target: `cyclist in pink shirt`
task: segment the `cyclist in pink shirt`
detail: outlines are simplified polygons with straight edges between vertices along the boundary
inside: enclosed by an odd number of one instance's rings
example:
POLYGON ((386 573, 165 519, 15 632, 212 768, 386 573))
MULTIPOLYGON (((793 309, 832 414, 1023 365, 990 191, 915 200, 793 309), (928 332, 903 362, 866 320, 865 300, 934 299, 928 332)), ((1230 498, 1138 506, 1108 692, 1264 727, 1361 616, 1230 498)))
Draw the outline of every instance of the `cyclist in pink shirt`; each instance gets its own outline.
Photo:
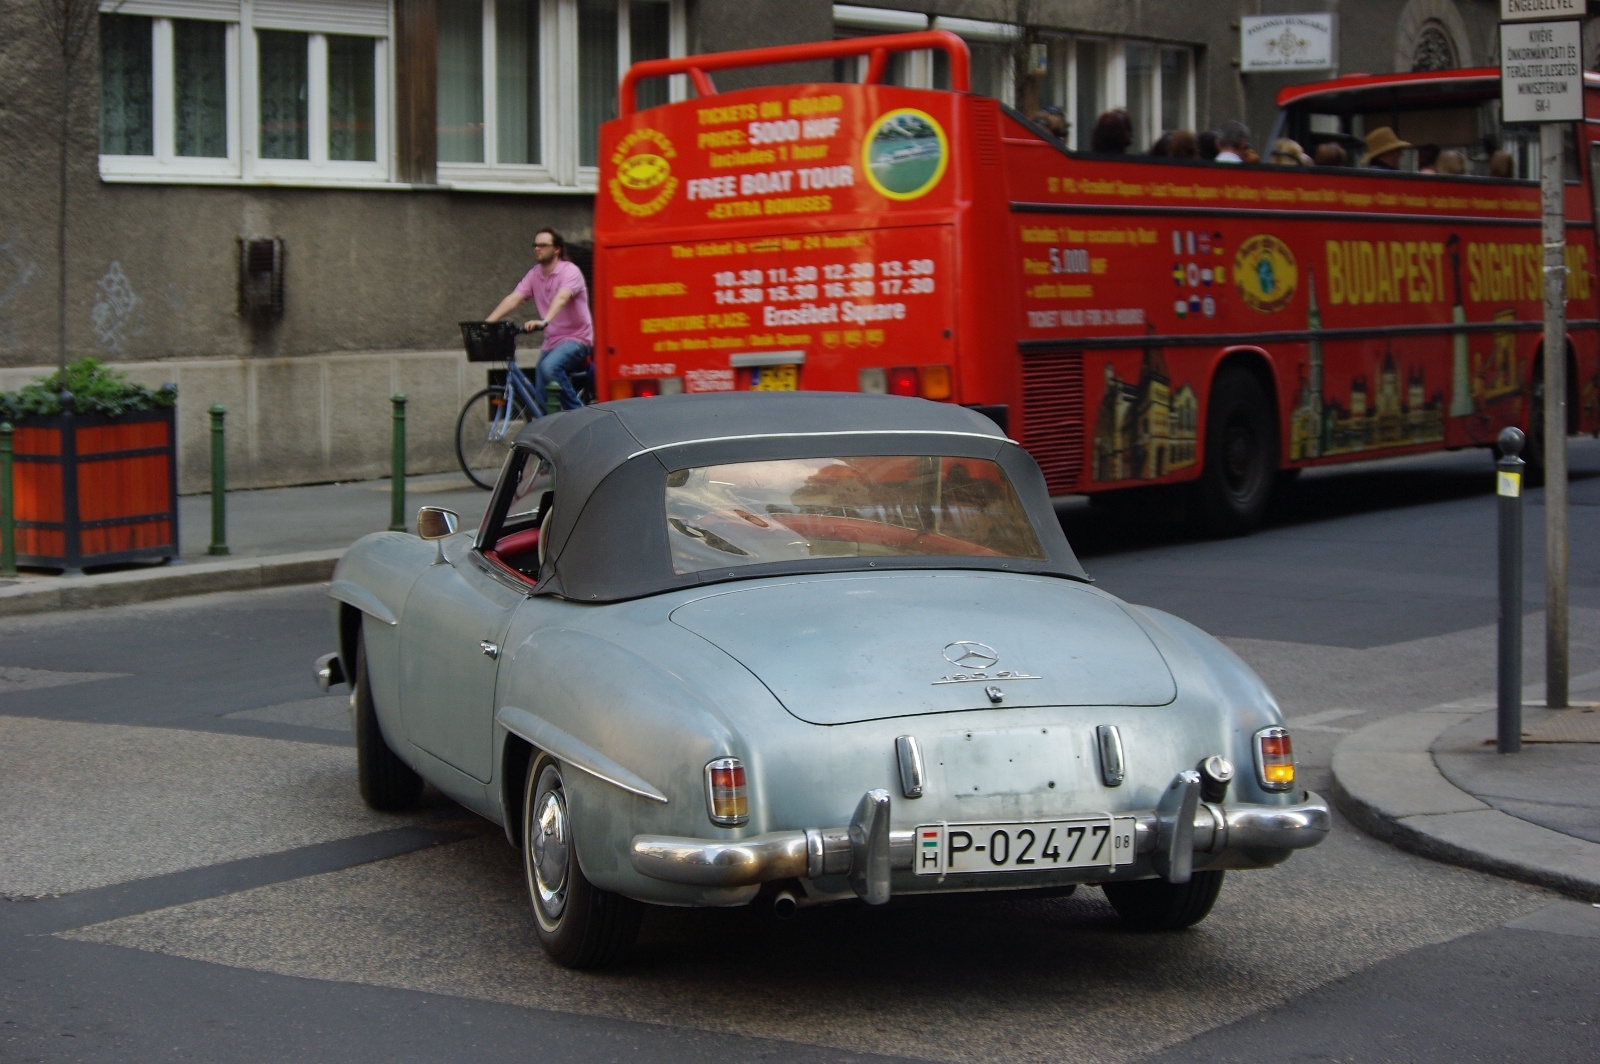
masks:
POLYGON ((498 322, 527 299, 532 298, 541 316, 524 324, 525 331, 545 329, 540 358, 534 374, 535 392, 543 398, 548 383, 554 381, 559 388, 561 409, 578 409, 583 404, 571 382, 571 376, 586 369, 593 354, 593 330, 584 278, 577 266, 564 258, 564 239, 554 229, 544 228, 535 233, 534 248, 537 263, 485 320, 498 322))

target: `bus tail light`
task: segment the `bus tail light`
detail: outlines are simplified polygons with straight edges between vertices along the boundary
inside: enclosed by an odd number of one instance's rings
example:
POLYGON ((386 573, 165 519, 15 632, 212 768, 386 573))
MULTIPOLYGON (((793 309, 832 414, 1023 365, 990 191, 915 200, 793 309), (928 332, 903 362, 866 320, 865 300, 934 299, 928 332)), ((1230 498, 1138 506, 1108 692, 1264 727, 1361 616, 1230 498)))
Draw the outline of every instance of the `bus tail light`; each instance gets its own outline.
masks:
POLYGON ((1279 792, 1291 790, 1295 783, 1295 765, 1289 731, 1282 727, 1267 727, 1255 733, 1255 750, 1258 779, 1265 790, 1279 792))
POLYGON ((705 775, 709 816, 713 823, 723 826, 739 826, 748 822, 748 803, 745 769, 737 758, 721 758, 706 764, 705 775))
POLYGON ((684 391, 682 377, 666 377, 664 378, 644 378, 631 380, 613 380, 610 386, 610 398, 614 400, 628 398, 680 394, 684 391))
POLYGON ((926 399, 940 401, 949 400, 953 393, 950 365, 945 364, 937 364, 920 367, 920 395, 926 399))
POLYGON ((888 372, 887 379, 887 388, 888 394, 900 396, 917 396, 920 390, 918 369, 913 366, 892 367, 888 372))
POLYGON ((882 367, 868 367, 860 370, 858 374, 858 389, 861 393, 870 394, 887 394, 887 373, 882 367))

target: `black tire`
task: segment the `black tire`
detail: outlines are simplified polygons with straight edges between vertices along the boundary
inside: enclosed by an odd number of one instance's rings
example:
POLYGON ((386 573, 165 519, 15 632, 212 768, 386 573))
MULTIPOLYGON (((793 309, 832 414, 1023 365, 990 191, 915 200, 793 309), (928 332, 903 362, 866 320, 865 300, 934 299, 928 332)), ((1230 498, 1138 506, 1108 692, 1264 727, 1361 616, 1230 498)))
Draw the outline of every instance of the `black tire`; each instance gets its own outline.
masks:
POLYGON ((1197 924, 1209 914, 1220 891, 1225 873, 1221 871, 1200 871, 1194 873, 1187 884, 1174 884, 1161 879, 1102 884, 1102 890, 1129 930, 1144 932, 1155 932, 1180 930, 1197 924))
POLYGON ((398 812, 414 808, 423 793, 424 780, 394 753, 382 733, 372 696, 363 633, 358 633, 354 681, 352 686, 351 701, 354 711, 358 761, 358 777, 361 796, 369 807, 377 811, 398 812))
POLYGON ((521 844, 525 874, 540 944, 551 958, 565 967, 577 969, 607 967, 623 958, 636 939, 643 908, 637 901, 597 888, 586 879, 579 863, 559 764, 543 755, 532 764, 525 781, 521 844))
POLYGON ((1246 534, 1260 524, 1269 504, 1277 470, 1278 442, 1273 408, 1258 380, 1246 370, 1232 367, 1221 372, 1213 383, 1207 413, 1204 468, 1192 491, 1194 517, 1201 530, 1212 536, 1233 536, 1246 534))
POLYGON ((469 398, 459 413, 456 428, 456 452, 461 469, 474 484, 486 491, 493 488, 504 460, 519 432, 529 419, 525 408, 507 388, 484 388, 469 398), (510 420, 503 434, 491 439, 491 424, 508 400, 514 404, 510 420))

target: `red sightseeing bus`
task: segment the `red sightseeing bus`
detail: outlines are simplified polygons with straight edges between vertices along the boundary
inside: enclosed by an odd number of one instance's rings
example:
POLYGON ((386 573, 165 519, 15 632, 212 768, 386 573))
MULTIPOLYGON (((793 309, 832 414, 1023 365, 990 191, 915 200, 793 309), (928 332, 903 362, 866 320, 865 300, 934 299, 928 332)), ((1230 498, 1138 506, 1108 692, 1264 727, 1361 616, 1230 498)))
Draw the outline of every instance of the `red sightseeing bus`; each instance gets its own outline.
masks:
MULTIPOLYGON (((950 33, 926 32, 643 62, 622 79, 619 117, 602 127, 594 260, 598 393, 605 398, 750 389, 879 391, 970 405, 993 418, 1037 458, 1054 493, 1089 493, 1182 484, 1196 521, 1213 532, 1243 532, 1260 518, 1277 478, 1305 466, 1491 443, 1504 425, 1522 425, 1537 459, 1543 351, 1538 182, 1335 167, 1277 167, 1073 152, 1018 112, 970 91, 966 45, 950 33), (867 56, 861 83, 813 83, 717 93, 711 76, 720 69, 867 56), (955 91, 913 90, 882 83, 891 51, 942 49, 955 91), (642 78, 688 74, 698 97, 638 112, 634 92, 642 78)), ((1387 124, 1406 140, 1459 149, 1469 170, 1486 170, 1490 148, 1537 166, 1537 133, 1499 127, 1497 70, 1356 77, 1285 90, 1279 129, 1306 147, 1337 140, 1359 154, 1362 134, 1387 124)), ((1592 168, 1600 161, 1600 78, 1588 74, 1587 119, 1568 135, 1568 430, 1594 432, 1600 424, 1592 168)))

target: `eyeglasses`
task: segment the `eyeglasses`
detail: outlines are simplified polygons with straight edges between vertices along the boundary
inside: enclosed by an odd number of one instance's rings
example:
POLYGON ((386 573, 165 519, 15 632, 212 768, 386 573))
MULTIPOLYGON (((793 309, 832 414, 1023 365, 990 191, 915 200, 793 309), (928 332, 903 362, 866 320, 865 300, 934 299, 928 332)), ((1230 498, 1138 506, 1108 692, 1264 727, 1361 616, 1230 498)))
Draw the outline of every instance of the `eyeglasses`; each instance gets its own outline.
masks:
POLYGON ((547 248, 551 248, 555 246, 553 243, 539 243, 537 242, 532 246, 536 249, 547 248))

